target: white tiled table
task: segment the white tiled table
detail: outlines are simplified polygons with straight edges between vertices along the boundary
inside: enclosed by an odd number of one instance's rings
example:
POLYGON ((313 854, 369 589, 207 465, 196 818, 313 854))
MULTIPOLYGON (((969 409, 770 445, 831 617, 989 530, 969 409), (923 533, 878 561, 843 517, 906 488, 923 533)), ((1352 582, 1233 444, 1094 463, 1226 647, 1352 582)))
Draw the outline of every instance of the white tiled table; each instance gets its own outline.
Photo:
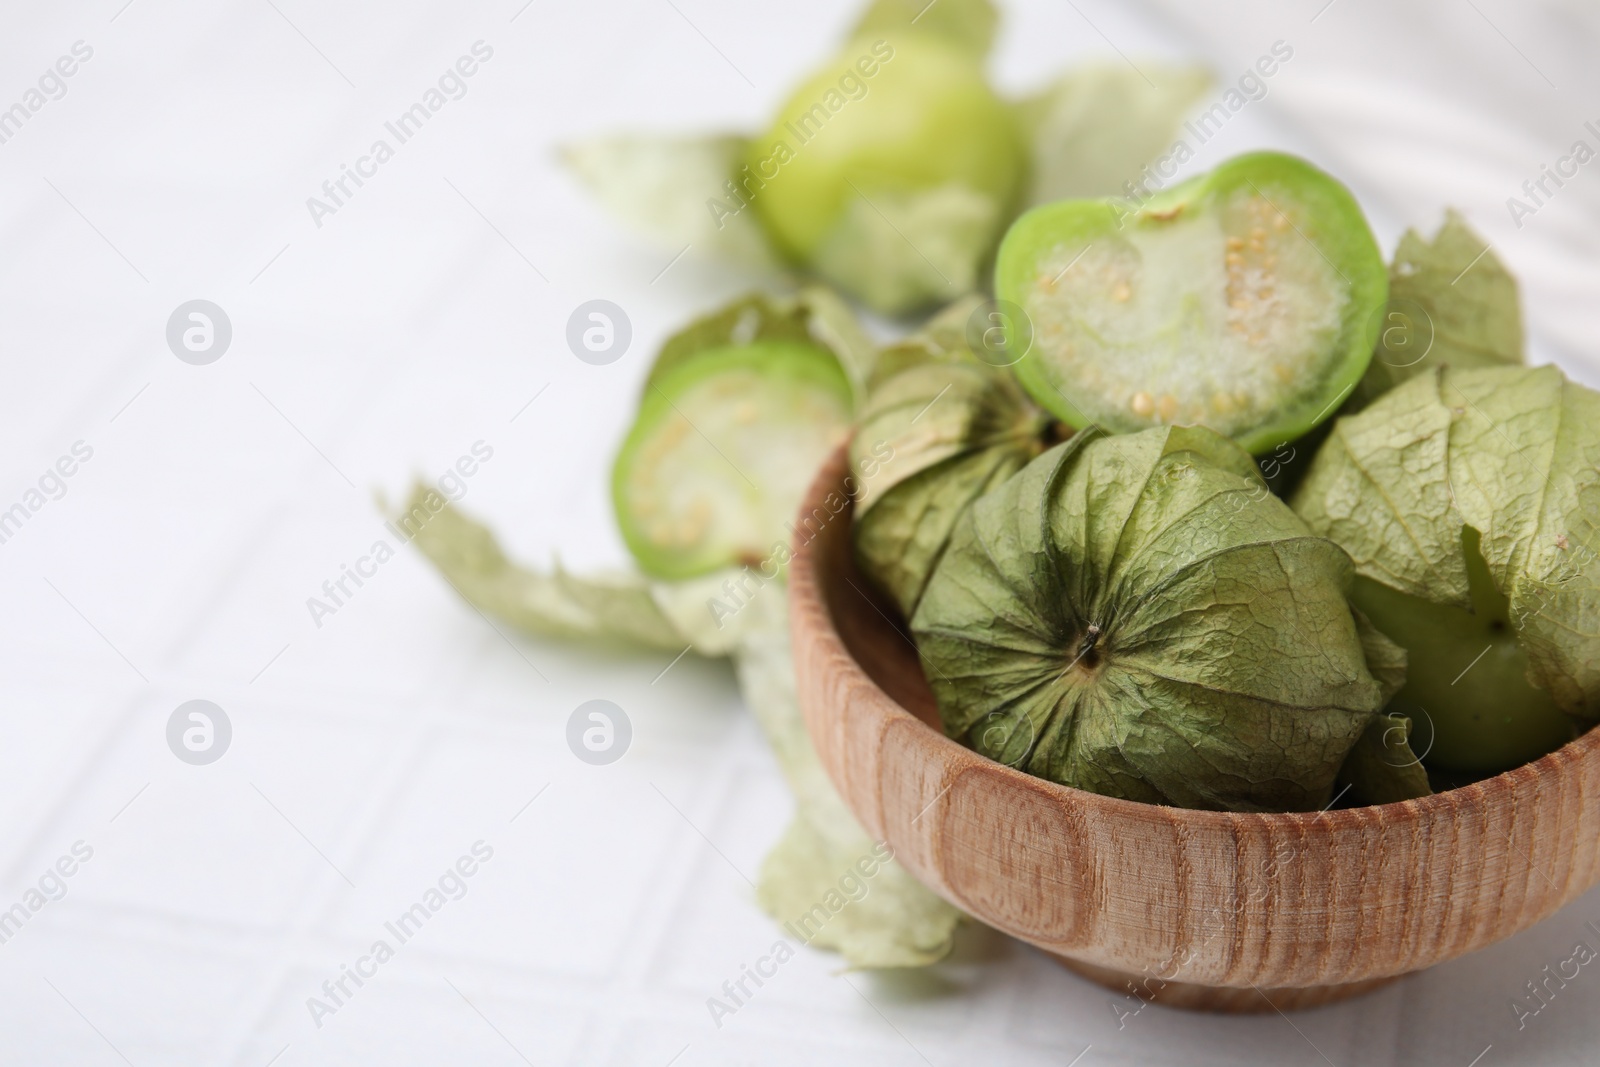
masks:
MULTIPOLYGON (((949 962, 915 975, 838 975, 836 957, 804 953, 719 1031, 704 1002, 775 938, 745 882, 788 818, 789 799, 724 665, 643 657, 499 637, 406 548, 318 627, 305 602, 384 535, 372 491, 398 496, 413 471, 435 477, 480 440, 494 449, 463 499, 523 558, 591 567, 623 561, 606 505, 606 471, 651 349, 674 324, 752 284, 729 268, 664 250, 622 232, 555 165, 558 140, 622 126, 712 129, 754 124, 848 21, 848 7, 673 1, 310 4, 304 0, 101 0, 0 10, 0 108, 81 39, 94 56, 0 151, 0 510, 81 439, 94 456, 0 548, 4 744, 0 744, 0 910, 80 840, 94 853, 0 950, 0 1064, 841 1064, 1445 1064, 1556 1063, 1593 1062, 1600 980, 1584 973, 1519 1034, 1508 1001, 1600 916, 1599 894, 1511 942, 1343 1006, 1292 1017, 1215 1018, 1148 1009, 1119 1028, 1112 995, 999 936, 971 928, 949 962), (479 39, 495 51, 454 100, 319 229, 304 204, 479 39), (306 1002, 353 963, 477 841, 494 856, 318 1028, 306 1002), (624 305, 636 332, 628 357, 606 368, 579 363, 561 341, 570 309, 596 296, 624 305), (562 743, 567 714, 595 696, 614 700, 632 716, 634 747, 611 767, 586 767, 562 743), (209 367, 179 363, 162 338, 170 311, 196 296, 221 304, 234 324, 232 349, 209 367), (226 708, 235 737, 219 763, 189 767, 167 751, 164 724, 177 704, 197 697, 226 708)), ((1074 55, 1113 52, 1069 4, 1016 7, 1001 48, 1006 84, 1025 88, 1074 55)), ((1095 28, 1135 54, 1207 54, 1203 27, 1186 44, 1153 12, 1082 3, 1095 28)), ((1264 142, 1316 151, 1266 106, 1239 120, 1217 154, 1264 142)), ((1303 31, 1310 9, 1282 16, 1303 31)))

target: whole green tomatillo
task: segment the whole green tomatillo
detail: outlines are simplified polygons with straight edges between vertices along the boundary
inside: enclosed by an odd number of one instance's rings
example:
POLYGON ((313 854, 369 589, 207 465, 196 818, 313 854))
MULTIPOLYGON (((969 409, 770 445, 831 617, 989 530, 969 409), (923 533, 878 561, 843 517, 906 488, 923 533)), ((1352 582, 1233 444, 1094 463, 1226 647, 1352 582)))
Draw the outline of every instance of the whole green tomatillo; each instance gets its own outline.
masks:
POLYGON ((788 98, 770 129, 750 142, 744 167, 734 179, 740 197, 754 209, 774 243, 788 257, 887 313, 902 313, 970 291, 1018 201, 1026 171, 1026 145, 1011 110, 987 84, 979 57, 946 38, 905 27, 878 37, 859 36, 788 98))

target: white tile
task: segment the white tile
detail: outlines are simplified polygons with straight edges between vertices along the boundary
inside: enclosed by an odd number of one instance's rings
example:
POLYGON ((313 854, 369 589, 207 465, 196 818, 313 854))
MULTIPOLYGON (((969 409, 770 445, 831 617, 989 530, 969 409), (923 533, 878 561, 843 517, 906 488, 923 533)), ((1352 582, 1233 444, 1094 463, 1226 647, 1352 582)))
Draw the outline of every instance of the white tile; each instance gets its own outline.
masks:
POLYGON ((511 1067, 529 1062, 567 1062, 584 1035, 584 1017, 563 1007, 509 998, 472 980, 464 972, 429 968, 406 956, 404 948, 385 964, 366 966, 377 973, 358 987, 347 981, 338 1005, 320 989, 331 973, 323 969, 299 969, 287 975, 260 1031, 246 1043, 232 1063, 261 1064, 287 1046, 288 1050, 280 1062, 295 1065, 328 1065, 362 1063, 467 1063, 511 1067), (332 1008, 332 1015, 307 1005, 312 999, 332 1008))
POLYGON ((117 1063, 117 1051, 137 1064, 174 1064, 219 1061, 232 1054, 227 1045, 240 997, 258 978, 259 964, 216 951, 184 949, 151 941, 116 940, 52 926, 51 904, 0 949, 0 997, 7 1005, 6 1063, 117 1063))

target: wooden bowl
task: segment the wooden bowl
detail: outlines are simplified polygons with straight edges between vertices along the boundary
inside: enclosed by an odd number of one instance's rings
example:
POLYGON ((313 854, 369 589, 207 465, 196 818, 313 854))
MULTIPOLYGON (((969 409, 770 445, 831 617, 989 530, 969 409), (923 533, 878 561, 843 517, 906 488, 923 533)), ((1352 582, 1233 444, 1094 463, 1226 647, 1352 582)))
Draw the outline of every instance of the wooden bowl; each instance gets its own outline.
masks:
POLYGON ((1138 1000, 1214 1010, 1243 1011, 1305 1007, 1364 992, 1405 974, 1489 945, 1545 918, 1595 884, 1600 874, 1600 733, 1594 730, 1543 759, 1472 785, 1415 801, 1315 813, 1245 814, 1180 809, 1110 798, 1048 782, 983 757, 944 736, 914 648, 902 625, 854 569, 843 483, 846 461, 841 449, 818 476, 801 513, 790 572, 792 636, 801 709, 821 761, 853 813, 923 883, 974 918, 1055 955, 1074 970, 1138 1000))

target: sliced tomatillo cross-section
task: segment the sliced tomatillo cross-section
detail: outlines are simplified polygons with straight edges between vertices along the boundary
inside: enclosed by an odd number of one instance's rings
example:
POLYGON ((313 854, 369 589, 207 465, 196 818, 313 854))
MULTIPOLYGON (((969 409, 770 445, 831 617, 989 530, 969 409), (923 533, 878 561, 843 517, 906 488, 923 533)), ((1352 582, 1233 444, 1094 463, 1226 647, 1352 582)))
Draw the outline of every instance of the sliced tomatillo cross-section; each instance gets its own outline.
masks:
POLYGON ((678 364, 648 386, 636 420, 615 463, 612 488, 614 506, 625 541, 644 571, 659 578, 686 579, 730 565, 767 563, 789 541, 786 529, 821 462, 849 435, 853 388, 832 353, 816 346, 788 341, 764 341, 705 350, 678 364))
POLYGON ((1339 182, 1302 160, 1272 152, 1236 157, 1212 171, 1154 195, 1138 207, 1116 199, 1069 200, 1037 207, 1015 222, 1002 242, 996 265, 996 295, 1023 308, 1032 329, 1032 349, 1015 368, 1034 398, 1075 428, 1096 424, 1118 433, 1162 425, 1205 425, 1258 454, 1303 434, 1329 415, 1360 379, 1369 363, 1387 294, 1387 274, 1378 248, 1358 204, 1339 182))
POLYGON ((1248 454, 1210 429, 1171 427, 1112 437, 1089 429, 1043 455, 965 511, 910 623, 949 736, 964 740, 980 753, 1057 782, 1117 797, 1187 807, 1239 810, 1306 810, 1327 804, 1338 769, 1383 702, 1345 594, 1352 571, 1348 557, 1268 492, 1248 454))

